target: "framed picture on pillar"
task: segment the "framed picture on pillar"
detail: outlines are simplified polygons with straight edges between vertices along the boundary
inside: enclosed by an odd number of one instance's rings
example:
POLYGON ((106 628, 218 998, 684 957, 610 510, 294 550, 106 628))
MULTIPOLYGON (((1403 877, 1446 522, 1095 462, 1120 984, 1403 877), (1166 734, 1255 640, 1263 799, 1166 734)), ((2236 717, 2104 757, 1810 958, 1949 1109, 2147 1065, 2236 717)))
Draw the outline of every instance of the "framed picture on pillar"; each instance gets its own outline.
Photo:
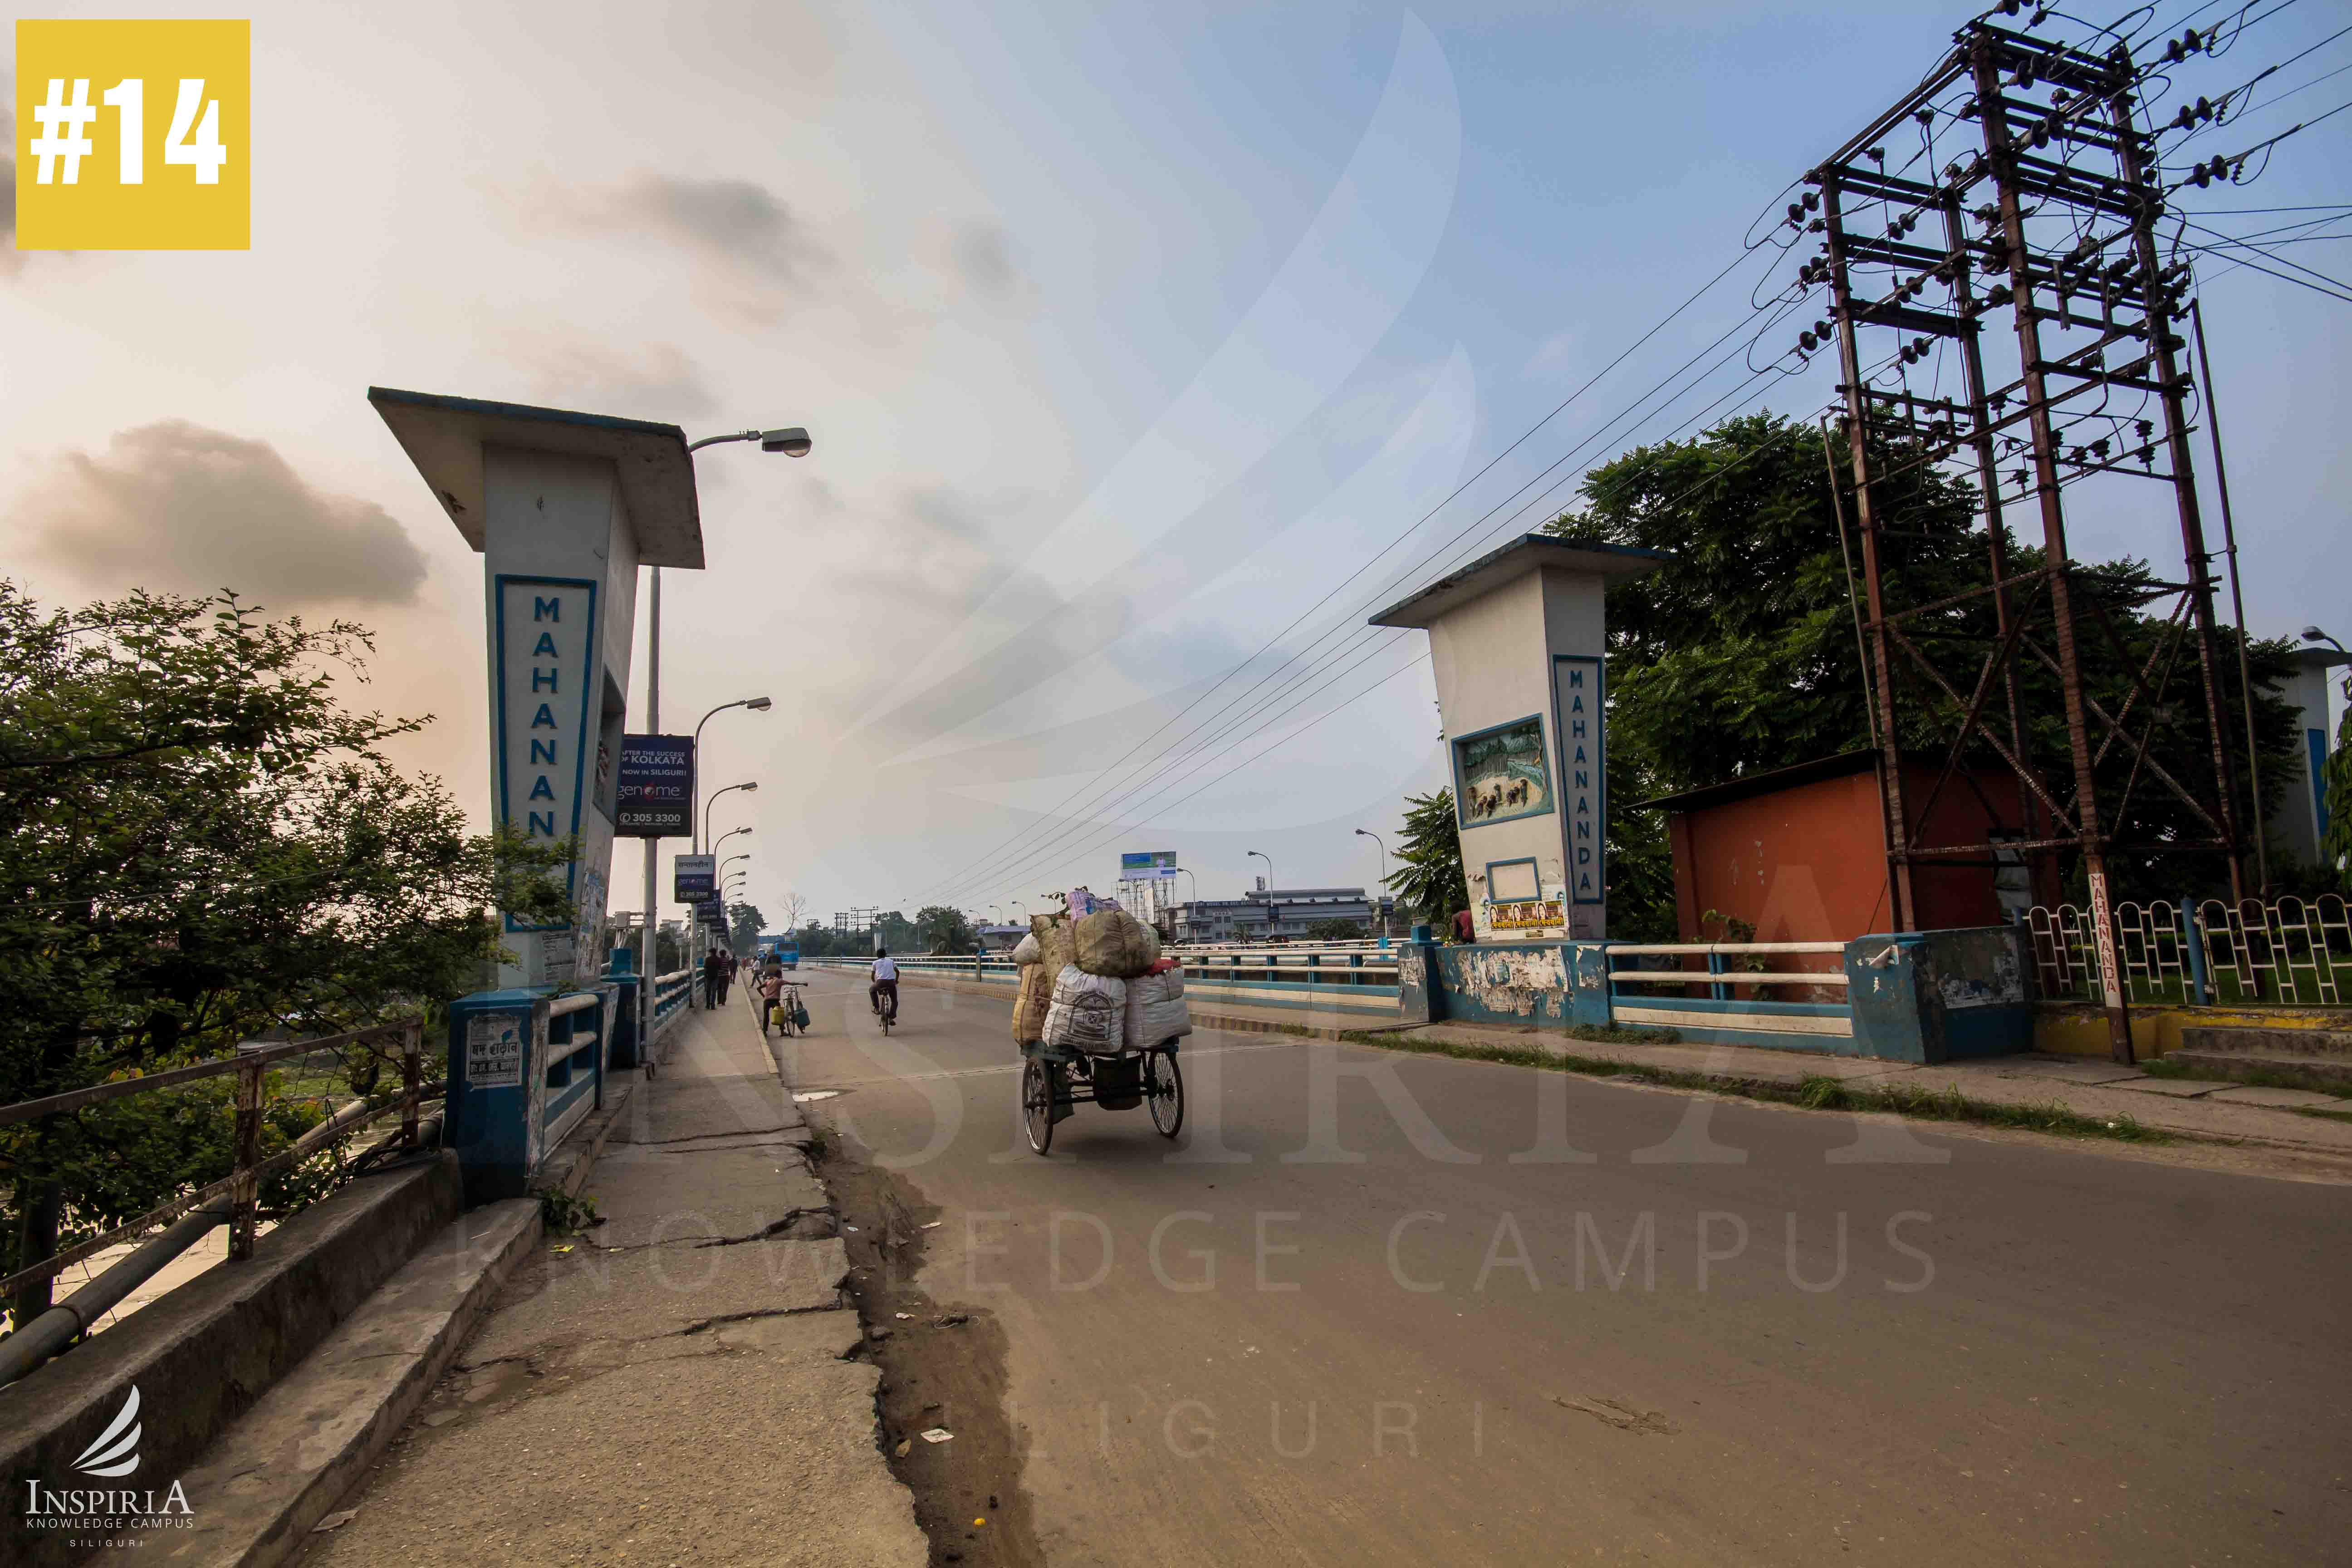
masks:
POLYGON ((1454 739, 1452 745, 1458 823, 1465 829, 1549 813, 1555 809, 1553 784, 1546 754, 1541 715, 1533 715, 1454 739))

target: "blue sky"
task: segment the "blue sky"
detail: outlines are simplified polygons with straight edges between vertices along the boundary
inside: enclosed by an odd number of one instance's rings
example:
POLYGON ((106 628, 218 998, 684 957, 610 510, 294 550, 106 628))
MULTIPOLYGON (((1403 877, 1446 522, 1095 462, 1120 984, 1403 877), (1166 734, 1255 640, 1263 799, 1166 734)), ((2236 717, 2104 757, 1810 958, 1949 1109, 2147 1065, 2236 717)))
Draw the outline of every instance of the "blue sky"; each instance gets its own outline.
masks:
MULTIPOLYGON (((0 275, 0 333, 44 378, 7 377, 0 510, 6 569, 56 598, 144 583, 200 590, 217 571, 284 607, 342 611, 382 626, 385 658, 372 700, 441 716, 411 759, 486 802, 478 571, 361 398, 371 382, 671 419, 695 431, 800 421, 819 444, 801 464, 719 448, 702 466, 711 570, 672 584, 665 706, 675 713, 769 689, 779 710, 714 722, 708 777, 759 776, 751 899, 772 910, 796 891, 812 912, 940 896, 977 909, 1082 881, 1103 888, 1120 848, 1177 848, 1204 893, 1232 893, 1263 848, 1286 883, 1365 882, 1377 860, 1354 827, 1392 828, 1402 794, 1440 780, 1432 692, 1419 642, 1360 634, 1365 603, 1537 471, 1592 437, 1566 475, 1674 428, 1732 379, 1639 426, 1601 427, 1666 371, 1748 313, 1748 273, 1726 283, 1318 611, 1314 605, 1727 263, 1785 185, 1919 76, 1967 14, 1931 6, 1744 7, 1690 3, 1638 7, 539 7, 257 8, 255 249, 236 256, 14 256, 0 275), (1223 700, 1146 739, 1249 653, 1276 645, 1227 695, 1324 629, 1371 654, 1261 735, 1173 760, 1188 775, 1095 773, 1139 742, 1146 758, 1223 700), (139 547, 204 454, 273 500, 188 559, 139 547), (349 545, 310 567, 268 544, 270 527, 349 545), (1048 835, 1035 814, 1108 793, 1087 830, 1048 835), (1024 830, 1052 849, 987 858, 1024 830)), ((2315 620, 2352 638, 2341 427, 2348 307, 2240 268, 2206 287, 2254 630, 2276 634, 2315 620)), ((2259 184, 2204 197, 2212 207, 2342 201, 2350 113, 2284 144, 2259 184)), ((2352 21, 2342 5, 2294 0, 2189 83, 2215 92, 2352 21)), ((2168 520, 2148 503, 2086 497, 2072 514, 2078 556, 2166 555, 2168 520)), ((2349 75, 2247 118, 2249 141, 2352 97, 2349 75)), ((1829 395, 1815 374, 1771 389, 1770 407, 1807 415, 1829 395)), ((2352 61, 2351 38, 2291 67, 2280 87, 2352 61)), ((2286 253, 2342 277, 2338 245, 2286 253)))

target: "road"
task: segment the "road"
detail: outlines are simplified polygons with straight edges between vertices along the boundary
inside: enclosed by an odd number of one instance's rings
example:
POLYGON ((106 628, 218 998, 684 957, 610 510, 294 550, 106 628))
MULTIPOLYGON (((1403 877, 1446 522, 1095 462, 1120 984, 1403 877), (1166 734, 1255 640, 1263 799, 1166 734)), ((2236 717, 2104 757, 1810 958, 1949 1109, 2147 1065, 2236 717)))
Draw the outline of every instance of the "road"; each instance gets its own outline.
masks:
POLYGON ((2346 1187, 2198 1169, 2021 1134, 1933 1129, 1283 1037, 1201 1032, 1186 1041, 1189 1121, 1170 1144, 1144 1115, 1080 1107, 1041 1159, 1021 1140, 1006 1002, 907 985, 902 1026, 884 1040, 855 977, 813 973, 814 1034, 785 1051, 787 1073, 843 1144, 835 1176, 886 1375, 884 1415, 893 1443, 933 1424, 957 1435, 899 1458, 934 1535, 935 1560, 1162 1564, 1612 1562, 2192 1563, 2343 1561, 2352 1534, 2352 1471, 2342 1410, 2352 1268, 2346 1187))

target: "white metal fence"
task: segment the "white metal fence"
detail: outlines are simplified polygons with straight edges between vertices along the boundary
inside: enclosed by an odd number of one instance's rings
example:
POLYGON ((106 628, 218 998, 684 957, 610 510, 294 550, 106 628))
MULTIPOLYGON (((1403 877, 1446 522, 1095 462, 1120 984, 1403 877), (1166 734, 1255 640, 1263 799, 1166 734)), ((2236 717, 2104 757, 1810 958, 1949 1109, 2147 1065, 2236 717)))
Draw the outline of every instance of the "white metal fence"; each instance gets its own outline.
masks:
MULTIPOLYGON (((2231 905, 2218 900, 2168 903, 2120 903, 2114 910, 2116 962, 2127 1001, 2137 1004, 2176 1003, 2228 1005, 2342 1005, 2352 997, 2352 916, 2343 897, 2326 894, 2312 900, 2292 897, 2231 905)), ((2043 999, 2096 1002, 2103 990, 2090 911, 2063 904, 2032 908, 2025 916, 2039 993, 2043 999)))

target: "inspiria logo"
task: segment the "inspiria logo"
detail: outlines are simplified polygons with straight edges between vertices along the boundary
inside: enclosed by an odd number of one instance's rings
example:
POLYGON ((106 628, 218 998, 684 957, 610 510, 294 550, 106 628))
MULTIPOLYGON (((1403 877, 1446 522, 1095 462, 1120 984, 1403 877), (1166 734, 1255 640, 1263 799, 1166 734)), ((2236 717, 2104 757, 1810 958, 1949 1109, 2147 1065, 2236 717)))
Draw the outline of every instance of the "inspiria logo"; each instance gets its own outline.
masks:
MULTIPOLYGON (((188 1528, 194 1516, 181 1482, 175 1479, 164 1489, 127 1488, 51 1488, 34 1478, 28 1480, 26 1528, 64 1531, 77 1538, 69 1544, 99 1546, 127 1531, 188 1528)), ((113 1479, 135 1474, 141 1464, 138 1447, 143 1429, 138 1421, 142 1396, 134 1384, 113 1420, 75 1458, 71 1467, 81 1475, 113 1479)))

